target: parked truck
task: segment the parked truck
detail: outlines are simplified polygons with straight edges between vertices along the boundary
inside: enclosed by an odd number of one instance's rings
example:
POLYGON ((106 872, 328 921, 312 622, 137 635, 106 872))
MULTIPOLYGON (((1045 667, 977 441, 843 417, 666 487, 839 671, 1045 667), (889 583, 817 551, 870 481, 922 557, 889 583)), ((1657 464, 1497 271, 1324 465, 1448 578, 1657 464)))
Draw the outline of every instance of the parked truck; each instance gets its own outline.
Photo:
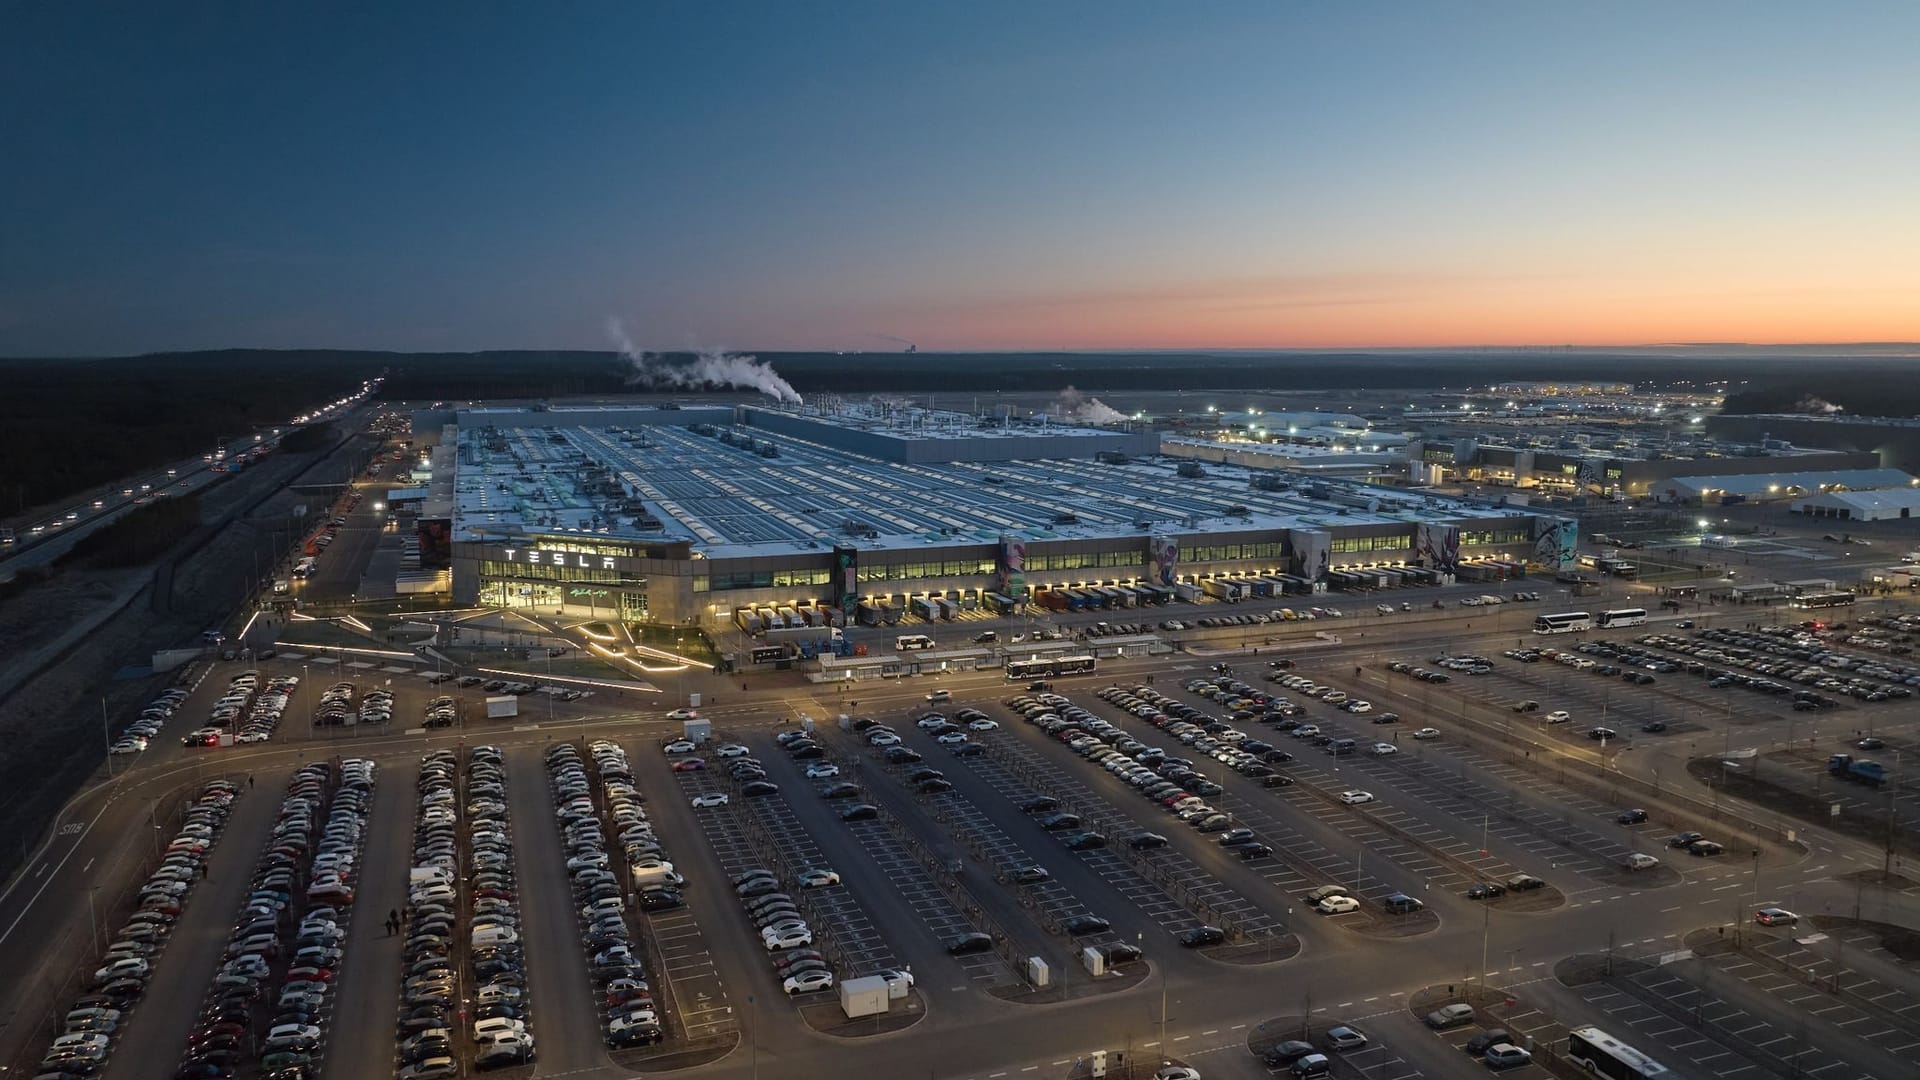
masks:
POLYGON ((1827 767, 1830 774, 1854 782, 1876 787, 1883 786, 1887 779, 1885 767, 1874 761, 1855 758, 1847 754, 1836 754, 1830 756, 1827 767))

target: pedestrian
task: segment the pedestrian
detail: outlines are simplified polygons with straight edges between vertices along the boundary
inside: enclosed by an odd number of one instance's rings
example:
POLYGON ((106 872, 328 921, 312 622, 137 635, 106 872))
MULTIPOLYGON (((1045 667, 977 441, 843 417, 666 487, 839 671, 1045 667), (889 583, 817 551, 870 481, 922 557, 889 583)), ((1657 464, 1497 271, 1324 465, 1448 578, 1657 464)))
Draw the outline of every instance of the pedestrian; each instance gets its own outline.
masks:
POLYGON ((250 774, 247 781, 249 790, 253 789, 254 783, 254 777, 250 774))
POLYGON ((399 913, 397 909, 391 909, 387 918, 390 925, 398 925, 400 918, 399 913))

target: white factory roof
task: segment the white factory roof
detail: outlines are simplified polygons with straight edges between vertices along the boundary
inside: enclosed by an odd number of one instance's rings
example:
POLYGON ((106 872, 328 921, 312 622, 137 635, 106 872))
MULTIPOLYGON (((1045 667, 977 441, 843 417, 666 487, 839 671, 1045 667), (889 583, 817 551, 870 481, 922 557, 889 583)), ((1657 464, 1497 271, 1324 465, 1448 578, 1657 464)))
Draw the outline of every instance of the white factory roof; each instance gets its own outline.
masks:
POLYGON ((1806 492, 1839 489, 1857 491, 1911 486, 1916 478, 1901 470, 1890 468, 1826 470, 1735 475, 1714 475, 1675 477, 1662 485, 1697 493, 1704 492, 1755 496, 1799 489, 1806 492))
POLYGON ((1920 510, 1920 487, 1909 486, 1872 490, 1829 491, 1810 495, 1793 503, 1795 507, 1814 505, 1825 507, 1845 507, 1862 512, 1886 512, 1904 509, 1912 511, 1920 510))
POLYGON ((1177 460, 1159 458, 1117 465, 1086 458, 916 463, 890 461, 827 446, 757 426, 727 428, 752 446, 730 445, 679 426, 595 427, 568 424, 564 414, 553 414, 551 427, 460 427, 455 484, 455 540, 574 532, 637 540, 686 540, 707 557, 741 557, 827 549, 847 542, 868 550, 992 543, 1009 531, 1035 541, 1145 536, 1156 527, 1185 533, 1322 528, 1529 517, 1525 511, 1483 508, 1436 496, 1333 482, 1331 499, 1306 494, 1307 478, 1285 492, 1253 489, 1249 477, 1274 474, 1207 462, 1203 479, 1179 476, 1177 460))

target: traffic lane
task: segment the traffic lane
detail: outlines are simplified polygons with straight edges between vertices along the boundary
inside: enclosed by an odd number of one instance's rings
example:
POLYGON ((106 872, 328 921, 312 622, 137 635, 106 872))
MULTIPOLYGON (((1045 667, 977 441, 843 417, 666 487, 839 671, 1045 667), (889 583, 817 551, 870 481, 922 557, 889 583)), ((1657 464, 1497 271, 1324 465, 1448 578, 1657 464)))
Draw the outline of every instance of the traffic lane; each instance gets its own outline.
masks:
MULTIPOLYGON (((1266 899, 1274 873, 1285 873, 1285 862, 1275 857, 1249 862, 1237 859, 1125 783, 1077 754, 1009 709, 1002 709, 1002 733, 1010 727, 1024 730, 1025 734, 1015 736, 1052 768, 1060 770, 1068 779, 1062 782, 1084 789, 1100 808, 1126 822, 1126 834, 1109 837, 1114 844, 1123 843, 1133 833, 1150 832, 1167 837, 1181 864, 1168 868, 1190 874, 1186 886, 1205 893, 1209 903, 1245 916, 1238 920, 1257 929, 1286 923, 1280 916, 1286 905, 1266 899), (1054 746, 1050 751, 1035 743, 1054 746)), ((1188 912, 1197 923, 1203 913, 1220 922, 1210 913, 1195 909, 1188 912)), ((1148 745, 1167 745, 1163 734, 1159 738, 1148 745)), ((1176 924, 1161 923, 1170 931, 1176 924)))
POLYGON ((381 764, 356 891, 357 916, 351 921, 325 1052, 326 1068, 338 1076, 381 1076, 395 1068, 394 1041, 388 1036, 397 1015, 402 970, 404 935, 387 936, 385 922, 387 912, 405 905, 412 842, 418 807, 418 759, 411 763, 393 762, 381 764))
POLYGON ((586 967, 586 956, 555 819, 544 755, 536 747, 516 747, 505 754, 526 970, 528 1004, 544 1070, 559 1072, 610 1066, 604 1035, 586 967))
MULTIPOLYGON (((1327 877, 1352 887, 1363 868, 1370 868, 1371 887, 1363 884, 1363 894, 1371 899, 1400 888, 1378 879, 1380 857, 1368 865, 1363 854, 1358 864, 1337 853, 1354 850, 1355 840, 1349 831, 1362 825, 1376 841, 1394 847, 1407 847, 1344 808, 1321 807, 1315 802, 1293 802, 1295 788, 1262 789, 1208 757, 1136 718, 1120 719, 1116 711, 1114 721, 1151 745, 1163 746, 1172 756, 1199 753, 1198 766, 1223 786, 1223 792, 1209 801, 1218 809, 1235 816, 1237 824, 1253 828, 1262 841, 1318 866, 1327 877), (1284 833, 1289 831, 1308 842, 1304 848, 1284 833), (1335 863, 1320 865, 1323 856, 1332 855, 1335 863)), ((1243 864, 1244 871, 1279 885, 1276 875, 1292 867, 1279 857, 1243 864)), ((1156 830, 1166 835, 1191 834, 1194 840, 1186 852, 1207 844, 1171 814, 1164 819, 1169 829, 1156 830)), ((1297 882, 1298 873, 1287 873, 1284 881, 1297 882)), ((1398 865, 1397 858, 1394 865, 1405 872, 1418 872, 1398 865)), ((1117 779, 1109 777, 1114 785, 1124 787, 1117 779)), ((1213 858, 1221 857, 1216 845, 1213 858)))
MULTIPOLYGON (((839 818, 839 810, 855 800, 826 800, 818 794, 826 782, 803 779, 804 763, 791 760, 770 733, 759 732, 744 739, 780 788, 780 793, 827 860, 874 922, 896 956, 921 976, 916 983, 921 992, 967 989, 965 973, 924 925, 908 899, 880 869, 839 818)), ((843 745, 835 746, 844 779, 870 789, 875 780, 858 774, 879 766, 865 763, 856 771, 843 745)), ((734 922, 744 925, 744 914, 736 914, 734 922)))
MULTIPOLYGON (((712 964, 729 990, 728 1014, 737 1026, 744 1023, 747 996, 770 1002, 781 995, 780 987, 766 984, 771 972, 763 945, 753 936, 719 858, 706 839, 673 778, 657 740, 622 738, 615 740, 625 750, 650 821, 676 871, 688 880, 682 894, 698 923, 712 964)), ((798 1031, 801 1025, 772 1016, 778 1010, 768 1009, 761 1023, 798 1031)))
MULTIPOLYGON (((122 1033, 116 1037, 106 1076, 131 1080, 155 1075, 156 1063, 173 1064, 180 1057, 206 991, 227 947, 239 908, 250 890, 252 875, 278 815, 289 770, 256 774, 254 785, 242 794, 206 865, 208 875, 196 887, 173 930, 140 1005, 122 1033)), ((80 947, 95 956, 91 940, 80 947)), ((128 824, 147 829, 143 818, 128 824)))
MULTIPOLYGON (((940 770, 972 811, 982 815, 1017 844, 1033 865, 1045 866, 1080 902, 1068 905, 1072 914, 1091 913, 1108 919, 1118 936, 1133 940, 1156 928, 1142 923, 1134 906, 1119 899, 1100 877, 1060 843, 1059 834, 1048 834, 994 791, 988 790, 968 765, 909 723, 898 727, 905 744, 924 755, 925 762, 893 767, 871 756, 863 769, 870 791, 885 786, 885 801, 938 857, 965 858, 966 842, 931 817, 940 796, 921 796, 913 792, 904 775, 908 770, 924 766, 940 770)), ((1024 953, 1045 952, 1055 962, 1071 962, 1075 942, 1050 936, 1033 912, 1016 899, 1018 886, 1000 884, 995 880, 999 867, 974 863, 964 875, 972 891, 1003 929, 1014 938, 1024 953)))

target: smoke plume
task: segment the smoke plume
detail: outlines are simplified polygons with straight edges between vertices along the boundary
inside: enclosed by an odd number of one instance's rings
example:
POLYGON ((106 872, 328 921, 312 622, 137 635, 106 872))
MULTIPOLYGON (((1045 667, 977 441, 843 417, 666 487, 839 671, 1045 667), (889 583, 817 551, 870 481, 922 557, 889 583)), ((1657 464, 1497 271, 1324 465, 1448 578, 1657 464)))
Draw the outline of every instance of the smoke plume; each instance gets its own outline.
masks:
POLYGON ((765 362, 753 356, 712 350, 698 351, 691 362, 673 359, 661 354, 645 352, 636 348, 617 319, 609 319, 608 335, 633 369, 627 380, 629 384, 651 388, 700 390, 726 387, 758 391, 783 403, 800 404, 802 397, 765 362))
POLYGON ((1053 411, 1063 419, 1071 422, 1095 425, 1122 423, 1129 419, 1125 414, 1106 405, 1097 398, 1088 397, 1069 385, 1061 394, 1055 403, 1053 411))
POLYGON ((1795 412, 1806 413, 1829 414, 1844 412, 1844 408, 1816 396, 1809 395, 1798 400, 1793 408, 1795 412))

